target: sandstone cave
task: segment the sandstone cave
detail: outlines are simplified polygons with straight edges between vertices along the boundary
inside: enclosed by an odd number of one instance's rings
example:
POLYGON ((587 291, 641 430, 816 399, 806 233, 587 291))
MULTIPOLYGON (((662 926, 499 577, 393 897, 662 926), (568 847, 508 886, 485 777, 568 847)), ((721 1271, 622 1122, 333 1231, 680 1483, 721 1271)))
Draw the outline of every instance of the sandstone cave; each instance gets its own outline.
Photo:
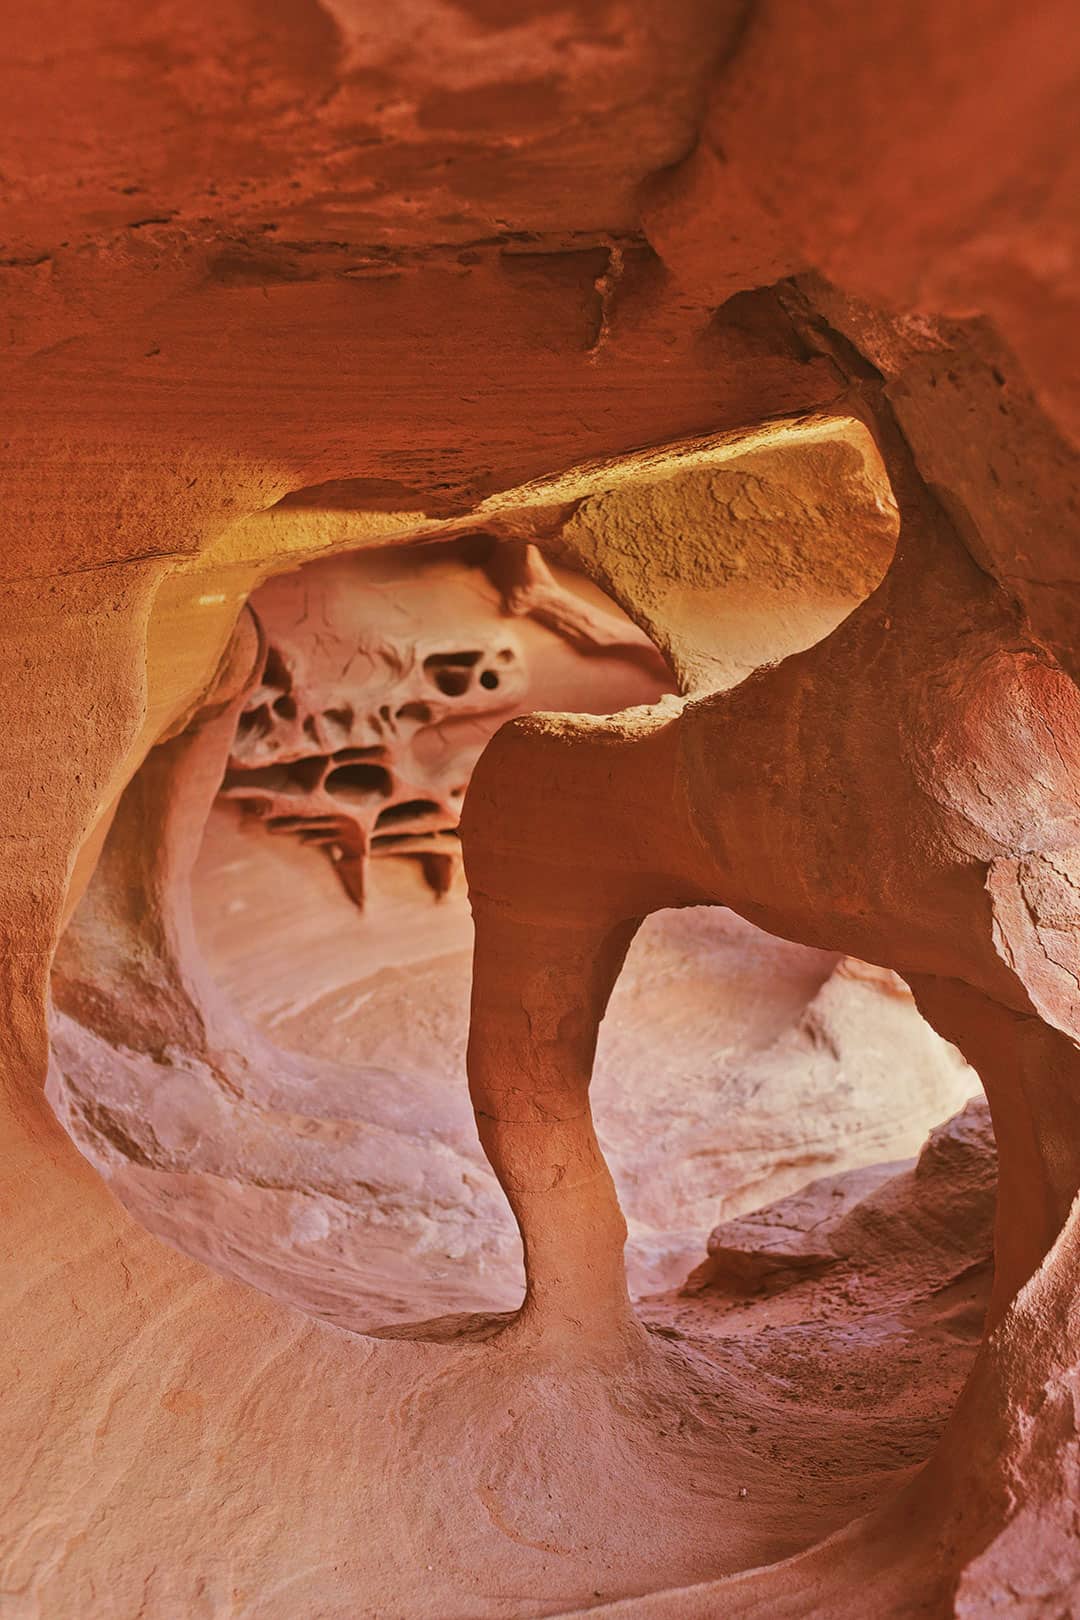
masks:
POLYGON ((135 7, 124 0, 18 4, 3 65, 6 553, 4 790, 4 1490, 0 1615, 15 1620, 803 1620, 1080 1620, 1080 282, 1080 26, 1060 0, 779 6, 764 0, 418 0, 135 7))

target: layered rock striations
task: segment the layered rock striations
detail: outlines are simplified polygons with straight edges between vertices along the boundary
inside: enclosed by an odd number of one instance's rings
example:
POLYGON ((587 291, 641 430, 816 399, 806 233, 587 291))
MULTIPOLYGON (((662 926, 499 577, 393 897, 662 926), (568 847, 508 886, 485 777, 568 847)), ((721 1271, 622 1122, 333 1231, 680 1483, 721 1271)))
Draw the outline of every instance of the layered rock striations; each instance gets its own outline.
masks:
POLYGON ((1078 902, 1080 887, 1076 22, 1061 1, 814 8, 483 3, 142 9, 117 4, 23 8, 4 67, 5 448, 2 1057, 4 1125, 3 1432, 14 1484, 4 1507, 0 1588, 13 1615, 498 1619, 593 1612, 641 1620, 726 1616, 1070 1615, 1080 1609, 1078 902), (335 675, 336 606, 320 645, 275 617, 313 577, 383 579, 400 545, 476 568, 483 633, 443 579, 432 637, 366 601, 351 644, 391 650, 349 697, 335 675), (600 682, 592 697, 540 693, 541 642, 600 682), (369 856, 387 836, 419 838, 415 866, 369 856), (476 929, 472 978, 462 968, 465 881, 476 929), (446 857, 459 817, 465 879, 446 857))

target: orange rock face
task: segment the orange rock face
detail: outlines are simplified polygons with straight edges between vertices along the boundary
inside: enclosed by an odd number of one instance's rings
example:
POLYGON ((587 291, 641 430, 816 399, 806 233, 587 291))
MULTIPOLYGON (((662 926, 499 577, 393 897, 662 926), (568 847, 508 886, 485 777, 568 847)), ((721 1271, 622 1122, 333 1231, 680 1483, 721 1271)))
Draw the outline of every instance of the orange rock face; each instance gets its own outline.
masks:
POLYGON ((478 0, 178 5, 21 5, 3 66, 4 544, 3 933, 3 1443, 14 1483, 1 1514, 0 1609, 16 1618, 500 1620, 593 1613, 643 1620, 1080 1615, 1080 552, 1079 27, 1063 0, 807 7, 478 0))

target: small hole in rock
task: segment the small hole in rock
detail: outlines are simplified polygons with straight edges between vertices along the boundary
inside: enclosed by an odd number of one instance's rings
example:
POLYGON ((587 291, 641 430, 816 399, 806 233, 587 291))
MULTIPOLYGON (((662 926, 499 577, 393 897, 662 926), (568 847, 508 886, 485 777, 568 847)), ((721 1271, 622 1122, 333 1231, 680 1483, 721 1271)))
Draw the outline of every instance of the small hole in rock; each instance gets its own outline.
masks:
POLYGON ((464 695, 470 687, 473 669, 483 656, 480 650, 469 650, 429 655, 424 661, 425 672, 441 692, 447 696, 456 697, 464 695))
POLYGON ((292 690, 293 682, 285 661, 279 649, 271 644, 268 649, 262 677, 262 686, 284 694, 292 690))
POLYGON ((383 766, 361 762, 338 766, 331 771, 325 782, 325 789, 331 796, 351 802, 361 802, 375 796, 387 797, 392 790, 392 779, 388 770, 383 766))
POLYGON ((253 768, 236 767, 227 771, 222 784, 222 792, 233 796, 257 789, 266 795, 307 796, 317 788, 325 766, 325 760, 321 755, 284 764, 253 768))
POLYGON ((437 815, 440 808, 438 804, 430 800, 417 799, 399 803, 388 807, 379 814, 376 826, 381 827, 413 819, 420 816, 437 815))
POLYGON ((237 728, 238 737, 249 738, 257 740, 269 735, 273 725, 269 706, 264 703, 242 713, 238 719, 237 728))
POLYGON ((467 671, 446 668, 437 670, 433 676, 435 684, 444 695, 454 697, 464 695, 471 683, 471 672, 467 671))

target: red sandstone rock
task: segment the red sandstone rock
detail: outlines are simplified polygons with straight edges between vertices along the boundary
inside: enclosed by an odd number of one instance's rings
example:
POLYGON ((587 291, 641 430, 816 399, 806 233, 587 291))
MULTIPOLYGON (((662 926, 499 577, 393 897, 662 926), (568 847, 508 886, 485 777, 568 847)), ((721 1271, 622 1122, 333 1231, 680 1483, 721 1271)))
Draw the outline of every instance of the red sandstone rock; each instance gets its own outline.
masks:
POLYGON ((720 1285, 739 1292, 768 1288, 787 1278, 818 1274, 843 1263, 862 1275, 879 1267, 883 1253, 894 1263, 903 1248, 915 1282, 932 1289, 950 1286, 977 1264, 980 1251, 990 1262, 996 1170, 992 1128, 986 1104, 980 1099, 933 1132, 914 1166, 880 1165, 810 1183, 797 1194, 713 1230, 708 1243, 709 1258, 692 1279, 695 1288, 720 1285), (899 1239, 898 1218, 911 1224, 912 1232, 899 1239), (917 1253, 922 1244, 930 1254, 917 1253))
MULTIPOLYGON (((0 1588, 16 1615, 503 1617, 594 1611, 648 1618, 1058 1614, 1078 1611, 1080 1130, 1076 977, 1080 595, 1077 565, 1077 25, 1062 0, 812 7, 455 4, 136 7, 24 5, 4 65, 5 511, 3 862, 4 1444, 17 1476, 5 1512, 0 1588), (532 561, 504 601, 576 635, 528 545, 586 571, 662 649, 682 694, 620 714, 520 716, 496 734, 479 759, 462 826, 477 933, 469 1064, 479 1134, 525 1239, 525 1306, 431 1273, 409 1221, 425 1206, 452 1224, 466 1189, 499 1254, 508 1217, 457 1103, 425 1098, 426 1138, 394 1068, 281 1052, 200 966, 187 887, 256 656, 238 614, 265 579, 332 553, 479 532, 532 561), (923 1014, 979 1071, 998 1137, 999 1189, 989 1327, 981 1342, 986 1177, 943 1165, 894 1178, 828 1230, 835 1263, 773 1292, 630 1302, 616 1185, 638 1161, 634 1242, 663 1225, 647 1155, 592 1128, 589 1088, 601 1018, 646 915, 724 906, 804 952, 864 959, 908 982, 923 1014), (366 1273, 400 1324, 380 1339, 343 1330, 358 1273, 310 1251, 344 1188, 362 1187, 390 1239, 366 1273), (271 1299, 163 1246, 129 1217, 48 1111, 48 976, 65 919, 86 894, 57 962, 53 1097, 130 1204, 271 1299)), ((917 1028, 904 999, 836 971, 803 999, 773 1046, 777 1071, 821 1079, 812 1132, 828 1139, 831 1088, 860 1047, 836 1038, 847 996, 917 1028)), ((660 1087, 668 1120, 701 1091, 660 1087)), ((600 1068, 593 1101, 631 1080, 600 1068)))

